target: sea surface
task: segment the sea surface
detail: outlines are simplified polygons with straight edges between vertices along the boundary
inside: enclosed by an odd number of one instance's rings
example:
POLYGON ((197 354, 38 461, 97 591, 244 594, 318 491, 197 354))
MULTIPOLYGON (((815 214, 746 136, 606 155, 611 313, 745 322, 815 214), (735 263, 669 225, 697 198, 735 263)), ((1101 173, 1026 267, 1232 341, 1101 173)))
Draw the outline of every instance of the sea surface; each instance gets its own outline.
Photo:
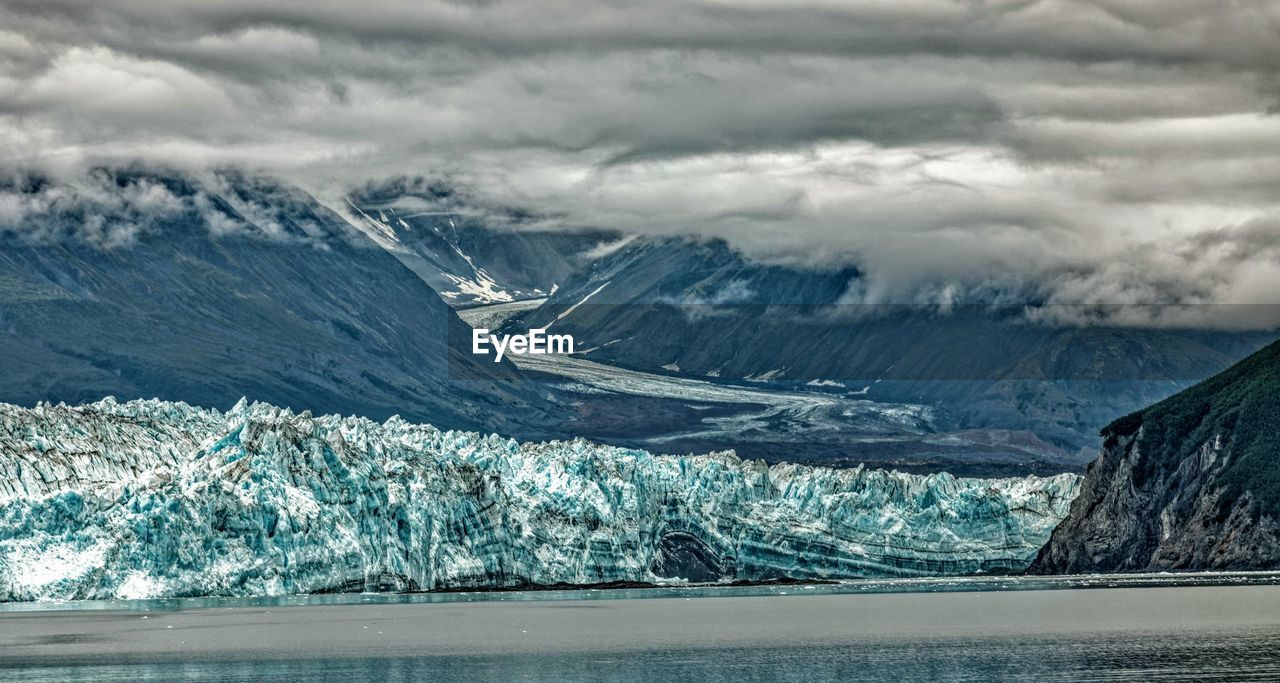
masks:
POLYGON ((274 598, 105 601, 0 605, 0 679, 29 681, 564 680, 647 681, 835 680, 932 681, 1034 680, 1039 681, 1280 680, 1280 573, 1221 573, 1050 578, 986 578, 852 581, 828 585, 662 588, 606 590, 296 596, 274 598))

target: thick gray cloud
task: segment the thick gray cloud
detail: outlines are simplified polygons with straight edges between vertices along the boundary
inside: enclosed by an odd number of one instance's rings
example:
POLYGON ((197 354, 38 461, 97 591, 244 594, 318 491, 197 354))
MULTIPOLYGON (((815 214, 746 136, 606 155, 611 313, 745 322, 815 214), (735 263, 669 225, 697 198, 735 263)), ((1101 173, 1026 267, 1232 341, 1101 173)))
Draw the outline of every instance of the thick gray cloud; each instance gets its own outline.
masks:
POLYGON ((695 232, 722 236, 763 257, 802 260, 854 259, 869 275, 850 296, 871 302, 1025 298, 1056 303, 1280 303, 1280 3, 1183 0, 905 0, 864 2, 824 0, 483 2, 85 2, 0 0, 0 158, 52 172, 136 158, 178 166, 247 165, 292 179, 340 209, 343 188, 401 174, 437 178, 464 188, 480 205, 517 206, 566 227, 602 226, 637 232, 695 232))

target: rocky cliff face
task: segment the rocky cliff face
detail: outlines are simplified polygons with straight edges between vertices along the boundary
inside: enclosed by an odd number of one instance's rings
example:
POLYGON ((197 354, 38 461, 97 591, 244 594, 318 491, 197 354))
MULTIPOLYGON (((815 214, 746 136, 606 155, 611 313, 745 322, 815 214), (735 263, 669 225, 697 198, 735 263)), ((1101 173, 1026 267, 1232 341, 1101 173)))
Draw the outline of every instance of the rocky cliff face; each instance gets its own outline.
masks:
POLYGON ((1280 495, 1280 346, 1277 342, 1221 374, 1171 398, 1113 423, 1103 431, 1107 440, 1099 458, 1091 464, 1068 517, 1056 530, 1029 570, 1034 573, 1071 573, 1109 571, 1253 569, 1280 567, 1280 495))
POLYGON ((1134 484, 1134 468, 1142 459, 1140 433, 1109 444, 1087 471, 1080 496, 1074 501, 1069 517, 1059 526, 1032 566, 1031 573, 1079 573, 1105 571, 1132 571, 1273 568, 1280 565, 1280 528, 1272 517, 1255 515, 1256 502, 1249 493, 1237 498, 1226 498, 1224 489, 1214 481, 1226 458, 1221 435, 1216 437, 1179 462, 1169 477, 1142 487, 1134 484))
POLYGON ((393 418, 382 424, 359 418, 316 417, 262 404, 241 404, 226 414, 161 401, 104 402, 78 407, 40 405, 32 410, 0 404, 0 600, 123 598, 205 595, 273 595, 310 592, 638 581, 938 575, 1024 568, 1065 513, 1080 479, 1075 475, 988 480, 856 469, 840 470, 742 460, 728 453, 673 458, 579 441, 530 444, 475 433, 443 431, 393 418))

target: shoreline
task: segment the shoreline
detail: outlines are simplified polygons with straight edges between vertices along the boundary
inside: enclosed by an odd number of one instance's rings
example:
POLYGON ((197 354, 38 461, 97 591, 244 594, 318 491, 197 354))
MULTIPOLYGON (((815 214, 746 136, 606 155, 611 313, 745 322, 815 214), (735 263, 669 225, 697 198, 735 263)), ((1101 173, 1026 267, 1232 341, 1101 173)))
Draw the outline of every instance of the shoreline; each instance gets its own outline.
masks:
POLYGON ((688 584, 660 584, 645 582, 606 582, 594 584, 533 584, 492 588, 462 587, 435 589, 428 591, 328 592, 249 596, 200 596, 0 602, 0 617, 32 612, 163 611, 256 607, 335 606, 483 603, 659 599, 697 599, 719 597, 826 596, 905 594, 989 593, 1137 588, 1280 586, 1280 569, 1272 570, 1091 574, 1045 576, 1027 575, 971 575, 943 577, 824 579, 807 580, 785 579, 688 584))
POLYGON ((647 589, 744 588, 749 587, 819 585, 837 585, 844 581, 861 579, 800 579, 788 577, 758 580, 738 579, 726 582, 672 583, 661 583, 641 581, 613 581, 582 584, 562 583, 548 584, 526 583, 507 586, 474 588, 470 587, 449 587, 426 590, 395 591, 403 595, 470 593, 478 592, 489 593, 560 591, 585 591, 608 590, 647 589))

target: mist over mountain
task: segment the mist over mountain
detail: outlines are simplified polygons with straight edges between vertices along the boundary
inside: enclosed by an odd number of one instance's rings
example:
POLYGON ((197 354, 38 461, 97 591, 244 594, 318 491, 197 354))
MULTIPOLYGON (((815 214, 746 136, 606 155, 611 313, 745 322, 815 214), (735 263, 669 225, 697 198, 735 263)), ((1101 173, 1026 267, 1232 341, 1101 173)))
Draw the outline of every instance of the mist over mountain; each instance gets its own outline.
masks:
POLYGON ((195 171, 226 166, 258 169, 298 186, 341 213, 351 190, 385 178, 426 177, 465 190, 476 207, 504 207, 555 220, 536 229, 600 228, 641 235, 718 237, 756 257, 855 266, 863 274, 857 302, 944 304, 957 298, 1001 297, 1019 302, 1096 306, 1139 319, 1098 317, 1102 324, 1268 330, 1280 321, 1275 309, 1249 310, 1200 304, 1275 304, 1280 264, 1280 138, 1276 83, 1280 81, 1280 38, 1273 3, 1119 3, 1109 0, 854 2, 566 2, 538 8, 509 2, 277 2, 269 10, 244 2, 93 3, 11 0, 0 5, 0 165, 65 174, 138 160, 195 171), (1191 304, 1149 320, 1133 304, 1191 304))
POLYGON ((1027 428, 1068 451, 1096 447, 1096 431, 1116 416, 1164 397, 1218 371, 1276 337, 1274 332, 1239 332, 1102 325, 1082 326, 1037 319, 1035 308, 1015 304, 873 305, 849 297, 862 286, 863 273, 855 268, 809 268, 757 262, 722 241, 681 238, 645 238, 631 242, 570 279, 543 306, 511 320, 507 329, 546 326, 556 332, 573 334, 591 360, 637 369, 735 381, 801 386, 889 401, 907 401, 940 406, 940 429, 1027 428))

